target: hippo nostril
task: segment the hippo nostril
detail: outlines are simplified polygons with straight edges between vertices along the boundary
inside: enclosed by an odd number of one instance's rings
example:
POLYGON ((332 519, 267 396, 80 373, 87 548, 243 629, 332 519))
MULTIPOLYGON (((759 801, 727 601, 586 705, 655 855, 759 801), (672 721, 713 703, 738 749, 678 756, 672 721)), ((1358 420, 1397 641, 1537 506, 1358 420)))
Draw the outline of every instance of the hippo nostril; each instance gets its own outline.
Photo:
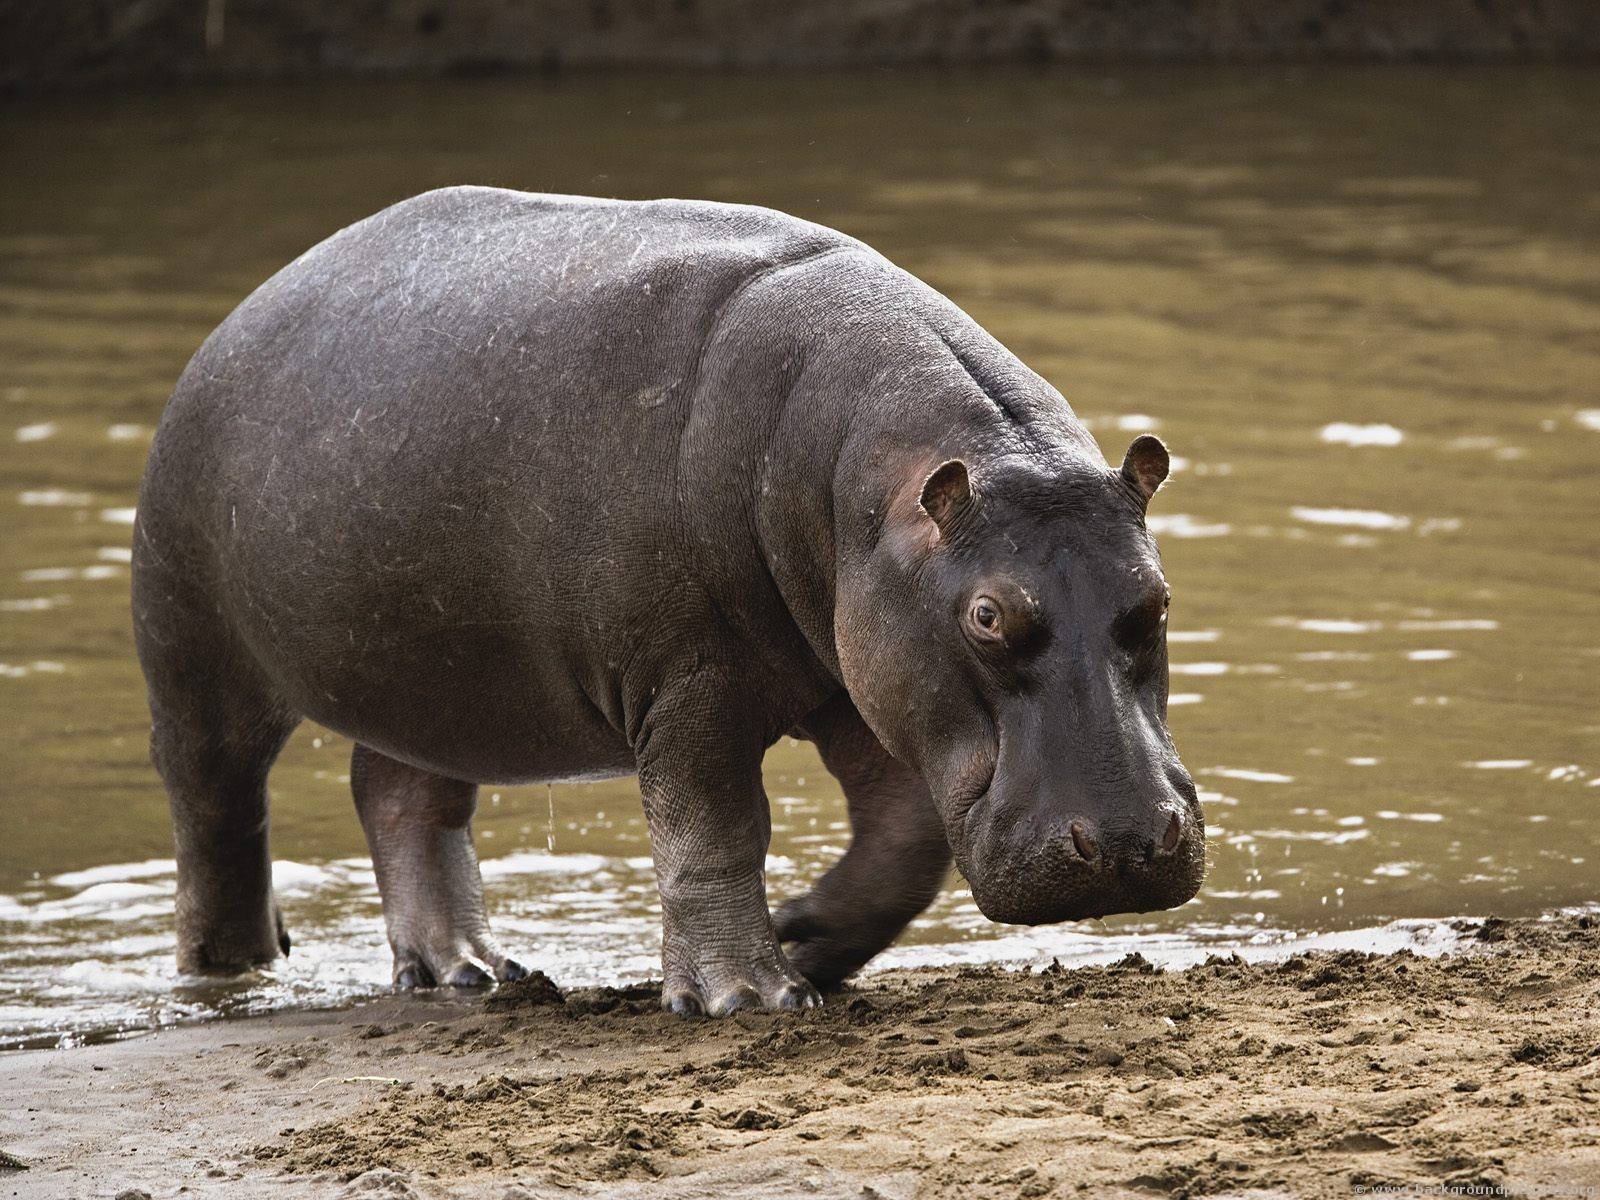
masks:
POLYGON ((1098 853, 1096 845, 1088 835, 1082 823, 1074 820, 1069 827, 1075 848, 1080 857, 1089 863, 1095 861, 1098 853))
POLYGON ((1170 818, 1160 846, 1161 853, 1170 854, 1176 849, 1180 840, 1182 831, 1181 821, 1178 814, 1173 813, 1170 818))

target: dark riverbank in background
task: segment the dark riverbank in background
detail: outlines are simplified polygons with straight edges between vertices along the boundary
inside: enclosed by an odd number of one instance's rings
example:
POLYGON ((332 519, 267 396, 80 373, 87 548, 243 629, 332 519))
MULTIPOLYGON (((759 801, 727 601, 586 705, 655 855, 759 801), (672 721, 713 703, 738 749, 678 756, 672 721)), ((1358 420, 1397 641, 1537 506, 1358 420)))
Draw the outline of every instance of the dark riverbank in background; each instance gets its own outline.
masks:
POLYGON ((1144 61, 1149 62, 1553 62, 1600 61, 1600 6, 1589 0, 1124 0, 817 0, 792 4, 773 0, 59 0, 0 0, 0 88, 13 93, 67 86, 299 76, 434 75, 610 66, 750 67, 943 63, 1144 61))

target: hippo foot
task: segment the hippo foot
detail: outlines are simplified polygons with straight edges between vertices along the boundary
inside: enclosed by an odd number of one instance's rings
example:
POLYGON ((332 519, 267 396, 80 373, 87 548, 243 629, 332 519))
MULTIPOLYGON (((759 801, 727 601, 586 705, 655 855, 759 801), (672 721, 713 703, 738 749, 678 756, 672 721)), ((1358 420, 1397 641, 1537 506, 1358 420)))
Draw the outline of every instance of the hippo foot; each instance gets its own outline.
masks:
POLYGON ((818 1007, 822 1001, 817 989, 804 979, 793 973, 772 968, 740 968, 718 963, 691 973, 670 972, 663 986, 662 1005, 665 1010, 683 1016, 726 1016, 741 1010, 798 1011, 818 1007))
POLYGON ((859 927, 853 936, 837 930, 825 919, 811 911, 804 900, 786 903, 774 917, 777 935, 792 966, 817 988, 826 991, 837 990, 845 980, 892 940, 897 928, 880 937, 867 937, 864 944, 859 927))
POLYGON ((408 991, 446 986, 456 988, 486 988, 498 982, 511 982, 525 978, 529 972, 521 964, 490 947, 454 947, 432 952, 418 949, 397 949, 394 958, 393 985, 396 991, 408 991))
MULTIPOLYGON (((244 974, 270 965, 278 956, 290 954, 290 939, 275 903, 269 902, 266 919, 220 920, 208 913, 207 921, 180 921, 177 943, 177 965, 182 974, 225 978, 244 974)), ((191 903, 184 906, 192 911, 201 907, 191 903)))

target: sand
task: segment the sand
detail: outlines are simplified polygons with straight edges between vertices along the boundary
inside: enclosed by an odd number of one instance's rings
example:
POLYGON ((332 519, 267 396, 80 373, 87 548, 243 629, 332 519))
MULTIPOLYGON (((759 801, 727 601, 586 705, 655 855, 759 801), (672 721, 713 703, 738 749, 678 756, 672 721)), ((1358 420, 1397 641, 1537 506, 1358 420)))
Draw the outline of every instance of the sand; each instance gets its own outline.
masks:
POLYGON ((1166 973, 1135 957, 1109 967, 1064 970, 934 969, 874 974, 810 1014, 688 1021, 660 1014, 652 986, 561 993, 541 977, 484 998, 390 997, 344 1010, 196 1024, 114 1044, 0 1056, 0 1146, 29 1164, 26 1171, 0 1169, 0 1196, 168 1195, 411 1197, 735 1197, 1350 1196, 1362 1188, 1448 1186, 1458 1194, 1600 1195, 1600 918, 1567 916, 1543 921, 1466 924, 1463 949, 1439 959, 1333 952, 1253 966, 1235 958, 1166 973))

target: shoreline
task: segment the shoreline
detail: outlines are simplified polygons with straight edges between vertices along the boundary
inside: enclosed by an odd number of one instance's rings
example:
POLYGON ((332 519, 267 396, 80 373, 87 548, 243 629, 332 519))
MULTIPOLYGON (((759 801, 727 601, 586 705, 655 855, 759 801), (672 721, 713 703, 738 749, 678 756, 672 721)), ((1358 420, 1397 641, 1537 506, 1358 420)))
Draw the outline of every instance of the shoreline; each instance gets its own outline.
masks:
POLYGON ((727 1021, 686 1021, 659 1013, 652 987, 574 989, 564 996, 538 983, 507 986, 486 998, 388 997, 348 1007, 185 1025, 102 1045, 0 1056, 0 1147, 30 1165, 0 1172, 0 1197, 101 1195, 352 1196, 834 1196, 1267 1195, 1348 1196, 1356 1186, 1475 1187, 1548 1195, 1600 1188, 1600 916, 1565 914, 1541 920, 1487 920, 1463 931, 1464 946, 1436 957, 1316 950, 1262 965, 1220 955, 1184 970, 1164 971, 1137 954, 1107 966, 1018 971, 991 967, 922 968, 875 973, 805 1016, 740 1013, 727 1021))
MULTIPOLYGON (((1463 942, 1463 931, 1483 918, 1460 915, 1448 917, 1394 918, 1378 924, 1341 929, 1298 930, 1269 927, 1225 936, 1204 925, 1196 931, 1101 930, 1062 945, 1058 926, 1046 926, 1049 948, 1034 943, 1037 931, 1015 928, 1000 936, 961 941, 903 942, 892 946, 858 974, 857 983, 894 971, 994 967, 1016 970, 1042 969, 1054 962, 1069 968, 1106 965, 1135 952, 1162 969, 1179 970, 1218 955, 1237 954, 1253 963, 1272 962, 1303 951, 1353 949, 1382 954, 1406 950, 1428 957, 1448 952, 1463 942)), ((381 955, 374 958, 374 979, 367 985, 349 984, 297 1000, 283 998, 302 960, 281 958, 272 968, 222 983, 202 977, 171 976, 169 992, 212 993, 222 998, 205 1011, 152 1012, 144 1022, 133 1018, 0 1029, 0 1055, 24 1051, 64 1049, 117 1042, 173 1028, 218 1020, 233 1021, 294 1012, 338 1011, 389 996, 389 984, 376 976, 388 966, 381 955), (253 997, 249 991, 258 985, 265 989, 253 997)), ((556 978, 559 987, 605 986, 589 972, 576 979, 556 978)), ((1569 907, 1542 916, 1583 915, 1589 908, 1569 907)), ((628 978, 620 969, 611 978, 628 978)))

